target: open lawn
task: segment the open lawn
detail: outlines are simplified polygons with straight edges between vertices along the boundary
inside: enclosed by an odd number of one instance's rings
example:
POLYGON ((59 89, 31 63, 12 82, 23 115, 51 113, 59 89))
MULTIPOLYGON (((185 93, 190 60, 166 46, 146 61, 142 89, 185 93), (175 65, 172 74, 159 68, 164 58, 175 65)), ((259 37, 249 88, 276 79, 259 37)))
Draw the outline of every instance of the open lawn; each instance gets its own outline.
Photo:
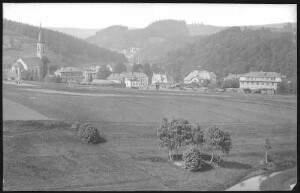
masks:
MULTIPOLYGON (((5 121, 3 131, 4 172, 4 190, 11 190, 224 190, 239 181, 250 172, 257 169, 264 154, 263 144, 266 137, 270 138, 272 146, 270 153, 272 159, 281 160, 290 155, 296 159, 297 144, 297 104, 296 97, 290 96, 236 96, 228 97, 224 95, 173 95, 162 92, 158 94, 120 89, 115 90, 105 89, 90 92, 82 90, 81 93, 90 93, 85 96, 66 94, 38 92, 11 85, 4 85, 3 96, 34 110, 48 117, 60 121, 5 121), (215 166, 202 172, 191 172, 179 167, 168 161, 166 150, 159 147, 156 137, 156 129, 162 117, 173 118, 181 117, 187 119, 192 123, 200 122, 204 125, 218 124, 231 133, 233 140, 233 148, 229 155, 225 156, 223 164, 219 167, 215 166), (88 121, 99 126, 101 135, 105 138, 107 142, 96 145, 83 144, 76 138, 74 130, 70 129, 70 124, 75 121, 88 121), (96 94, 111 94, 107 95, 91 95, 96 94)), ((42 89, 51 89, 46 87, 42 89)))
POLYGON ((293 168, 285 171, 272 177, 267 179, 261 183, 260 189, 264 191, 281 191, 288 190, 290 189, 290 185, 293 184, 297 183, 297 168, 293 168))

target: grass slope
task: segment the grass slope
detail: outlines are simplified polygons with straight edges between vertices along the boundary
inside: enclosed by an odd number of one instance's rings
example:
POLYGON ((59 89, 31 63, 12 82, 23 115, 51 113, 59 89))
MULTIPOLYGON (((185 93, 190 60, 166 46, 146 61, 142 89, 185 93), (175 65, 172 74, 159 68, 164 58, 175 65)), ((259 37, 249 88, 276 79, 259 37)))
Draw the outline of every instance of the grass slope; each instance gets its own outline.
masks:
POLYGON ((281 173, 267 179, 261 183, 260 188, 263 191, 281 191, 290 190, 290 185, 296 183, 297 183, 297 168, 293 168, 285 171, 281 173))
MULTIPOLYGON (((185 96, 159 93, 155 94, 124 89, 111 90, 107 89, 84 89, 80 87, 81 92, 92 93, 113 93, 117 96, 84 96, 77 96, 34 92, 22 90, 18 87, 4 85, 3 96, 53 118, 59 119, 67 122, 57 123, 49 121, 41 122, 4 122, 3 136, 4 170, 5 190, 51 190, 55 187, 59 190, 193 190, 224 190, 237 182, 250 172, 257 169, 264 155, 263 145, 265 138, 269 138, 272 144, 270 155, 272 159, 279 160, 285 159, 289 155, 296 157, 297 146, 296 109, 291 107, 297 104, 295 97, 283 96, 235 96, 231 97, 208 95, 185 96), (159 147, 156 135, 157 126, 162 117, 172 118, 172 116, 186 118, 193 123, 198 122, 205 125, 220 124, 231 133, 234 147, 228 156, 224 156, 224 162, 221 166, 201 172, 192 173, 169 162, 167 158, 167 151, 159 147), (74 132, 68 128, 73 121, 89 121, 101 127, 101 134, 107 142, 96 146, 92 146, 80 143, 75 137, 74 132), (131 95, 126 97, 119 97, 125 94, 131 95), (283 105, 288 107, 277 106, 283 105)), ((45 85, 38 87, 45 89, 45 85)))
POLYGON ((167 152, 158 146, 156 135, 156 124, 134 123, 92 122, 101 127, 100 132, 107 142, 102 144, 94 145, 83 144, 76 138, 74 130, 70 129, 70 122, 44 121, 5 121, 4 126, 3 148, 4 156, 4 190, 11 190, 169 190, 222 190, 234 184, 249 172, 255 170, 264 154, 262 145, 265 135, 269 136, 274 143, 273 149, 269 152, 273 158, 282 159, 287 155, 295 155, 296 147, 295 128, 288 128, 282 129, 283 125, 273 126, 258 126, 254 128, 247 126, 235 127, 231 125, 227 125, 228 130, 232 133, 234 147, 231 153, 224 157, 224 162, 221 166, 202 172, 191 172, 173 165, 167 158, 167 152), (262 130, 264 134, 258 135, 262 130))

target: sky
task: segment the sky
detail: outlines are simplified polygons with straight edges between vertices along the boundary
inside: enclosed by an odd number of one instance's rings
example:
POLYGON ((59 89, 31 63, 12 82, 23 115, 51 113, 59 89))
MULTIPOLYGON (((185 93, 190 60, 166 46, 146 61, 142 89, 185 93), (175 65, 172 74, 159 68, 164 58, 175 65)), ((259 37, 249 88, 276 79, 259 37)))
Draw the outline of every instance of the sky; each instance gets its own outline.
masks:
POLYGON ((128 3, 3 3, 3 17, 12 20, 37 26, 41 23, 43 27, 64 27, 87 28, 104 28, 113 25, 122 25, 137 28, 143 28, 157 20, 169 19, 184 20, 189 24, 194 23, 202 23, 207 25, 226 26, 258 25, 287 22, 297 22, 297 4, 199 4, 172 4, 136 3, 132 4, 128 3))

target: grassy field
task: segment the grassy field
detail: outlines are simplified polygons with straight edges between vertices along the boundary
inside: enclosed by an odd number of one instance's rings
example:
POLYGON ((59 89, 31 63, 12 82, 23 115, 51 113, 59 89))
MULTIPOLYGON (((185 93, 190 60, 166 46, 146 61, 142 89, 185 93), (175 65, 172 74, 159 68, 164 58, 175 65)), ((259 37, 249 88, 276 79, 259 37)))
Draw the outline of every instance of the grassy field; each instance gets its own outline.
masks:
POLYGON ((289 189, 291 184, 293 184, 297 183, 297 168, 292 168, 294 169, 290 169, 283 172, 270 178, 269 178, 261 183, 260 189, 264 191, 282 191, 287 190, 289 189))
POLYGON ((270 154, 273 159, 280 160, 284 159, 289 155, 296 159, 297 145, 297 101, 295 96, 236 96, 228 97, 224 95, 181 95, 161 93, 157 94, 121 89, 114 91, 110 89, 101 89, 89 92, 81 88, 83 93, 110 93, 116 96, 79 96, 34 92, 23 90, 17 87, 4 85, 3 96, 13 101, 21 104, 58 121, 5 121, 3 131, 4 173, 4 190, 196 190, 224 190, 239 181, 250 172, 258 169, 260 160, 263 159, 264 152, 263 145, 265 138, 269 138, 272 144, 270 154), (219 167, 215 166, 203 172, 192 172, 176 166, 167 160, 167 151, 159 147, 156 137, 156 129, 159 122, 163 117, 171 118, 183 117, 194 123, 199 122, 205 125, 218 124, 231 133, 233 140, 233 148, 229 155, 224 156, 224 163, 219 167), (83 144, 76 138, 74 130, 70 129, 70 124, 75 121, 84 122, 88 121, 98 126, 102 136, 106 139, 105 143, 94 145, 83 144))

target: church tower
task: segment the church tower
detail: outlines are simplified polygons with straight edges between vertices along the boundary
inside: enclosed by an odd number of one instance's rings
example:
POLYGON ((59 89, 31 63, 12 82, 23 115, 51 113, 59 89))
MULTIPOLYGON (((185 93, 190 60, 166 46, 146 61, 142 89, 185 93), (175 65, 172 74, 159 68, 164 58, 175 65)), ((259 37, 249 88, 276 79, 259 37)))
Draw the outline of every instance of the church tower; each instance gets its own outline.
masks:
POLYGON ((41 59, 44 59, 42 58, 46 57, 45 44, 43 40, 42 33, 42 29, 40 24, 39 34, 38 35, 37 50, 37 57, 41 59))

